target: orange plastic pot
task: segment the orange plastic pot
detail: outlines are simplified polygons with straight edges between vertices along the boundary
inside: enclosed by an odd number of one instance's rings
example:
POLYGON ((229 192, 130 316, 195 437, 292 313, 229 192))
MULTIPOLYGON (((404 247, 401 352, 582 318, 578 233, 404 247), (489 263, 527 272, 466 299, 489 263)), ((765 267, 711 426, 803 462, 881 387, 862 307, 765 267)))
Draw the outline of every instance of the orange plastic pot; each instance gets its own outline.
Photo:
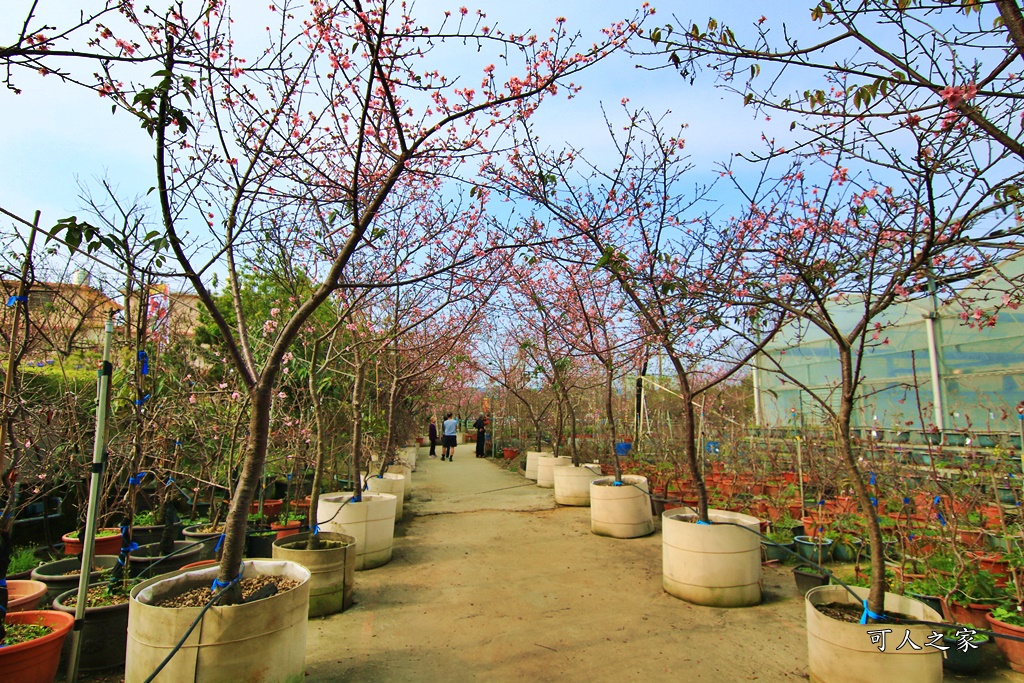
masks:
POLYGON ((5 681, 15 681, 19 683, 52 683, 57 673, 62 646, 74 623, 74 615, 52 610, 45 611, 26 611, 7 614, 6 624, 31 624, 47 626, 54 630, 50 633, 38 639, 0 648, 0 671, 5 681))
POLYGON ((187 570, 210 566, 216 564, 218 560, 212 559, 207 559, 187 564, 181 567, 182 570, 187 570))
MULTIPOLYGON (((997 637, 995 641, 997 646, 1013 670, 1019 672, 1024 672, 1024 642, 997 637)), ((1017 638, 1024 638, 1024 628, 1018 627, 993 618, 990 614, 986 614, 987 621, 992 631, 998 634, 1013 636, 1017 638)))
POLYGON ((963 605, 943 599, 942 603, 943 607, 943 615, 949 622, 960 624, 969 624, 977 628, 987 630, 988 624, 988 613, 993 609, 993 605, 988 604, 972 603, 968 605, 963 605))
POLYGON ((271 523, 271 529, 277 532, 275 539, 281 539, 298 533, 302 525, 302 521, 298 520, 293 520, 286 523, 281 523, 275 522, 271 523))
POLYGON ((9 580, 7 584, 8 592, 8 613, 34 610, 47 592, 47 586, 44 582, 33 580, 9 580))
MULTIPOLYGON (((119 555, 122 541, 119 528, 103 528, 98 531, 108 531, 113 533, 103 536, 96 536, 94 540, 94 555, 119 555)), ((61 539, 64 543, 64 551, 66 555, 80 555, 83 551, 83 544, 81 540, 76 537, 71 537, 70 534, 64 534, 61 539)))

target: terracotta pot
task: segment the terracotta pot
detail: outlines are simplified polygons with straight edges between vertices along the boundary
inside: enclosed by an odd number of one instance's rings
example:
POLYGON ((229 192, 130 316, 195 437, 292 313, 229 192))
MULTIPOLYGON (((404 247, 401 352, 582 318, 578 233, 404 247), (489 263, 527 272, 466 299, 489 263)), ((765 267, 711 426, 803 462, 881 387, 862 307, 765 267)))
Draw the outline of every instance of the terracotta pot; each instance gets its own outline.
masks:
POLYGON ((4 680, 20 683, 52 683, 56 675, 62 646, 74 623, 74 615, 51 610, 44 611, 27 611, 8 614, 6 618, 6 624, 39 624, 48 626, 54 630, 45 636, 31 641, 0 648, 0 672, 3 672, 4 680))
POLYGON ((291 520, 286 523, 272 522, 271 525, 271 529, 278 532, 276 533, 275 541, 298 533, 302 525, 302 520, 291 520))
MULTIPOLYGON (((97 531, 103 531, 114 532, 105 536, 99 536, 95 537, 93 555, 119 555, 122 541, 119 528, 104 528, 97 531)), ((82 553, 84 547, 82 541, 75 537, 71 537, 70 533, 62 536, 62 540, 65 544, 64 549, 65 555, 78 555, 82 553)))
POLYGON ((982 529, 958 529, 958 537, 961 543, 968 549, 977 549, 982 547, 986 543, 985 531, 982 529))
POLYGON ((1009 574, 1009 562, 1005 560, 1002 553, 990 553, 970 551, 966 554, 972 560, 977 563, 978 568, 988 572, 995 578, 995 587, 1003 587, 1007 585, 1007 578, 1009 574))
MULTIPOLYGON (((280 514, 283 503, 283 499, 264 499, 263 504, 263 516, 269 518, 275 518, 280 514)), ((250 507, 250 514, 259 514, 259 501, 257 500, 252 503, 250 507)))
MULTIPOLYGON (((1024 673, 1024 642, 997 637, 995 641, 997 646, 1013 670, 1024 673)), ((1024 628, 1012 625, 993 618, 986 612, 986 620, 992 631, 998 634, 1013 636, 1017 638, 1024 638, 1024 628)))
POLYGON ((203 567, 207 567, 216 564, 218 560, 212 559, 206 559, 187 564, 181 567, 182 570, 189 570, 203 567))
POLYGON ((976 628, 988 630, 987 614, 993 609, 993 605, 974 603, 963 605, 943 599, 943 614, 946 620, 956 623, 974 625, 976 628))
POLYGON ((35 610, 47 591, 47 586, 44 582, 35 580, 7 580, 8 594, 8 613, 35 610))

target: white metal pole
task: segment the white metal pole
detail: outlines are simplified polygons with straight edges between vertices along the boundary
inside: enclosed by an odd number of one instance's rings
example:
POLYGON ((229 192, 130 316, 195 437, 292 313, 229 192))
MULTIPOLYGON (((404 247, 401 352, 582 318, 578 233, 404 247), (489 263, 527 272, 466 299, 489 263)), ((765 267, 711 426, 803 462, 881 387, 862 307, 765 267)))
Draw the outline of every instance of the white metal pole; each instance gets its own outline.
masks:
POLYGON ((78 674, 79 652, 81 645, 81 632, 84 622, 89 580, 93 561, 94 539, 96 533, 98 509, 104 467, 106 462, 106 431, 110 381, 112 373, 111 354, 111 342, 113 334, 113 311, 105 324, 102 368, 98 372, 98 385, 94 447, 85 532, 85 536, 81 539, 83 546, 78 592, 67 677, 68 683, 76 683, 78 674))

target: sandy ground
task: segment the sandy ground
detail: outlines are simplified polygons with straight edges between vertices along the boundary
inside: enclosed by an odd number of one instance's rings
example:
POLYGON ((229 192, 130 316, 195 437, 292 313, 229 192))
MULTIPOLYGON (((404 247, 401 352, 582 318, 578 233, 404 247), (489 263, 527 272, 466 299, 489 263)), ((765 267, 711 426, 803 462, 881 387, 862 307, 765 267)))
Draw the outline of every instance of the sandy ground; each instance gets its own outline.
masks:
MULTIPOLYGON (((544 489, 491 461, 475 458, 471 444, 458 447, 453 463, 420 457, 402 521, 396 525, 393 559, 387 565, 355 574, 355 606, 344 613, 310 620, 307 641, 307 680, 311 682, 508 682, 737 681, 798 681, 808 679, 803 605, 788 568, 765 568, 763 605, 751 608, 725 609, 695 606, 667 595, 661 588, 661 533, 625 541, 591 534, 588 508, 555 507, 552 489, 544 489)), ((947 681, 1024 683, 1024 676, 1010 671, 990 645, 985 669, 980 677, 945 676, 947 681)), ((120 673, 79 678, 90 683, 117 683, 120 673)))
MULTIPOLYGON (((307 648, 307 680, 315 682, 476 681, 794 681, 807 679, 804 609, 788 568, 767 568, 762 606, 731 610, 694 606, 668 595, 661 588, 661 534, 626 541, 591 534, 588 508, 556 507, 551 489, 543 489, 488 460, 474 458, 472 444, 458 447, 453 463, 420 457, 402 522, 397 525, 393 559, 386 566, 356 573, 355 607, 341 614, 310 621, 307 648)), ((974 678, 947 675, 945 680, 1024 681, 992 653, 984 675, 974 678)))

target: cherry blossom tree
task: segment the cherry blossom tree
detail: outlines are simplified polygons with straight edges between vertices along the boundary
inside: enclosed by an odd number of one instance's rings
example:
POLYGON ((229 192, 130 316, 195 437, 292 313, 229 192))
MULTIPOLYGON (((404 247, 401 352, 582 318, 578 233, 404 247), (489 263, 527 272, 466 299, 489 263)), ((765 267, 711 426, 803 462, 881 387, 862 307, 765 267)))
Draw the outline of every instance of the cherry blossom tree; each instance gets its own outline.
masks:
MULTIPOLYGON (((823 390, 807 387, 796 378, 786 377, 813 397, 835 430, 838 453, 870 528, 873 579, 867 607, 882 615, 885 584, 875 493, 860 470, 850 436, 851 416, 862 391, 864 356, 873 346, 887 343, 888 310, 927 292, 961 299, 967 325, 994 325, 998 314, 976 309, 955 286, 977 269, 993 265, 1019 247, 1021 231, 1019 212, 1022 157, 1018 63, 1024 52, 1024 23, 1018 3, 820 2, 811 12, 809 24, 773 30, 777 23, 762 15, 750 29, 726 26, 714 19, 683 32, 668 26, 648 34, 654 51, 691 82, 704 72, 758 113, 790 119, 791 141, 766 136, 766 149, 749 152, 749 157, 776 161, 763 167, 758 183, 735 182, 749 209, 734 221, 738 235, 751 245, 751 258, 774 277, 751 288, 766 304, 786 310, 796 324, 814 327, 832 343, 838 356, 832 384, 823 390)), ((1020 282, 1005 285, 1004 306, 1018 306, 1020 282)), ((742 175, 733 163, 721 169, 730 179, 742 175)))
MULTIPOLYGON (((270 411, 284 356, 314 311, 338 290, 359 285, 349 279, 352 258, 388 233, 377 221, 424 188, 434 189, 447 178, 460 177, 506 145, 501 134, 560 88, 572 94, 571 77, 620 48, 638 25, 628 21, 610 28, 600 42, 581 51, 560 22, 547 37, 507 34, 486 25, 485 16, 461 11, 432 32, 389 3, 336 2, 314 4, 308 14, 289 3, 271 6, 278 23, 268 36, 269 47, 253 60, 239 55, 231 38, 225 7, 218 5, 206 13, 207 22, 190 34, 173 14, 152 41, 164 48, 163 68, 154 87, 122 88, 111 82, 114 98, 137 115, 156 143, 157 187, 163 233, 184 277, 202 300, 223 337, 228 357, 249 400, 250 416, 242 473, 230 506, 219 581, 228 586, 235 579, 242 554, 246 517, 266 453, 270 411), (280 230, 316 286, 273 326, 273 341, 264 361, 257 366, 238 294, 239 270, 245 267, 255 227, 268 224, 280 230), (523 71, 484 66, 479 89, 425 66, 433 50, 451 40, 495 49, 509 61, 516 54, 524 60, 523 71), (215 263, 226 269, 229 289, 234 293, 236 326, 231 325, 209 291, 209 271, 215 263), (219 234, 189 227, 200 214, 223 228, 219 234)), ((479 221, 460 225, 442 223, 425 233, 407 235, 434 249, 417 281, 522 238, 486 230, 479 221)), ((472 198, 482 213, 487 196, 474 190, 472 198)))
POLYGON ((751 308, 749 282, 758 275, 750 269, 742 240, 699 210, 708 188, 683 189, 683 177, 689 166, 682 154, 684 138, 663 132, 663 122, 643 112, 627 112, 627 124, 620 134, 608 123, 616 152, 616 164, 596 165, 573 148, 559 153, 546 153, 533 144, 534 136, 524 135, 515 175, 499 168, 492 169, 494 183, 530 199, 563 230, 560 257, 602 270, 614 280, 646 334, 649 344, 659 347, 674 369, 682 408, 684 458, 698 492, 700 518, 707 522, 707 496, 697 459, 695 398, 737 374, 767 341, 785 318, 781 310, 751 308))

